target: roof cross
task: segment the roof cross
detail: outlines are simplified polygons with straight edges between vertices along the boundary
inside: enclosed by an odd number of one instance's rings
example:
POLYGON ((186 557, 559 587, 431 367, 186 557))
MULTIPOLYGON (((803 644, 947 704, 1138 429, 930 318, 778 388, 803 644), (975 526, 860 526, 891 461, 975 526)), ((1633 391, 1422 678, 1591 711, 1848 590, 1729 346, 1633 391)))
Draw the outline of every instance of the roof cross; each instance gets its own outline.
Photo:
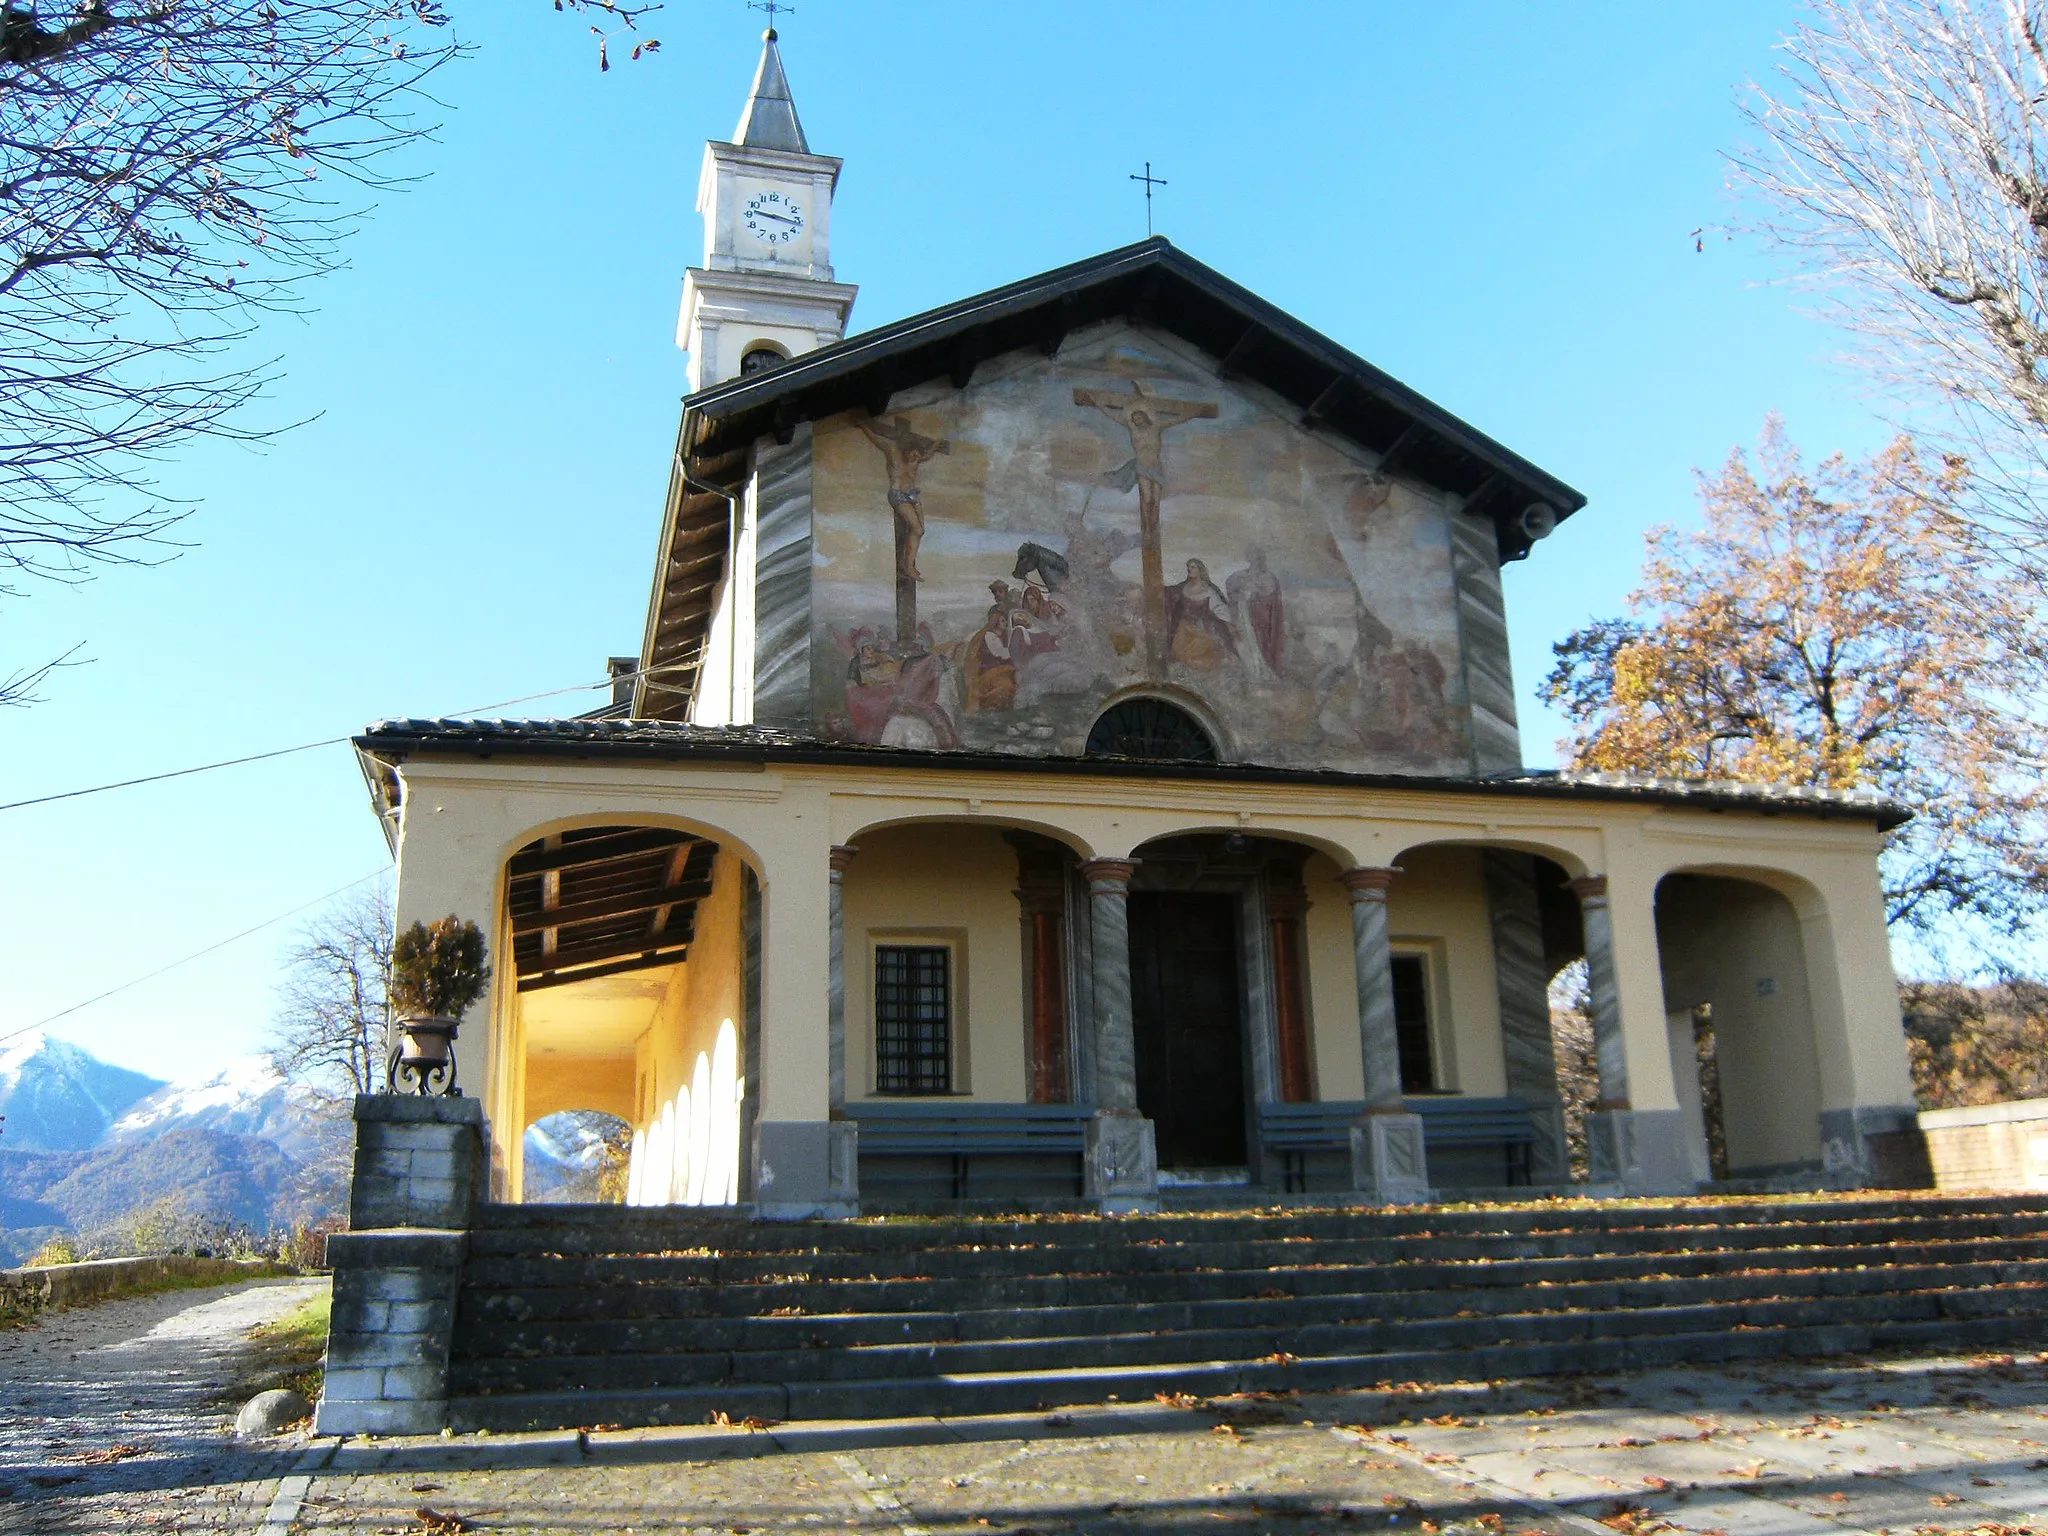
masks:
POLYGON ((795 7, 779 3, 779 0, 748 0, 749 8, 763 11, 767 14, 770 36, 774 36, 776 29, 775 17, 781 13, 795 14, 795 7))
POLYGON ((1145 162, 1143 175, 1133 174, 1128 178, 1143 183, 1146 206, 1147 236, 1151 237, 1153 233, 1153 187, 1168 185, 1164 178, 1156 178, 1151 173, 1150 160, 1145 162))

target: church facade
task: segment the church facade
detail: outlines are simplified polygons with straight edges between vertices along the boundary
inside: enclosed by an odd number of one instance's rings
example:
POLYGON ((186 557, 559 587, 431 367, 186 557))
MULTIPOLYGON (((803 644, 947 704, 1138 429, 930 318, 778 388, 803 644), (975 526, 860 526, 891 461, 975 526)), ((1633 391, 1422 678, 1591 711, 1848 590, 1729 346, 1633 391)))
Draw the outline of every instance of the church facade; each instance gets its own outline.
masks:
POLYGON ((788 1217, 944 1199, 1083 1200, 1103 1210, 1145 1209, 1187 1187, 1412 1201, 1452 1190, 1570 1183, 1548 987, 1565 965, 1585 963, 1600 1082, 1586 1137, 1592 1188, 1676 1193, 1730 1178, 1851 1187, 1886 1181, 1910 1151, 1914 1115, 1875 860, 1898 811, 1855 795, 1529 771, 1520 755, 1502 576, 1585 502, 1565 483, 1160 239, 846 338, 853 297, 828 260, 837 161, 810 151, 771 34, 734 140, 708 146, 700 190, 706 257, 686 278, 680 330, 691 368, 643 637, 612 709, 570 721, 380 721, 356 745, 398 860, 400 924, 456 912, 494 937, 495 979, 457 1041, 460 1082, 483 1102, 494 1199, 520 1199, 525 1128, 559 1109, 604 1110, 633 1126, 630 1202, 727 1205, 788 1217))

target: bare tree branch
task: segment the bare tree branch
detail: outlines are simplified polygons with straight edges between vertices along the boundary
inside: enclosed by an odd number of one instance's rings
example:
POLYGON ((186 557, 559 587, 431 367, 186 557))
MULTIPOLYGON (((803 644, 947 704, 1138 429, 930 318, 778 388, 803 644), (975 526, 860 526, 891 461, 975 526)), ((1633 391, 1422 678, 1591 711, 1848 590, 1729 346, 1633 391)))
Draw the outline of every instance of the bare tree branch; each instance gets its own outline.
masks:
POLYGON ((285 1080, 333 1098, 376 1091, 381 1088, 394 931, 390 894, 374 887, 345 898, 307 924, 291 954, 273 1029, 271 1060, 285 1080))

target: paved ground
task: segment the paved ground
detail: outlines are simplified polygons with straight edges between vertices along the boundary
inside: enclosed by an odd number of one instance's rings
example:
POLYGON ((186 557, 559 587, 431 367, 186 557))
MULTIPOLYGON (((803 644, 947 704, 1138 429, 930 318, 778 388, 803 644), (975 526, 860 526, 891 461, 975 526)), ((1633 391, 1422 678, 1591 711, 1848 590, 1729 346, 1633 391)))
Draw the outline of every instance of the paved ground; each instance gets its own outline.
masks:
POLYGON ((234 1445, 230 1428, 249 1354, 248 1329, 283 1315, 326 1282, 287 1280, 162 1294, 51 1314, 31 1329, 0 1330, 0 1532, 254 1531, 279 1475, 302 1446, 251 1451, 234 1445))
POLYGON ((1156 1402, 996 1419, 508 1436, 234 1446, 219 1395, 237 1383, 248 1327, 286 1312, 310 1286, 288 1282, 150 1298, 61 1315, 0 1341, 0 1532, 242 1531, 348 1533, 775 1533, 844 1529, 951 1536, 1382 1531, 1388 1536, 1846 1536, 2048 1535, 2048 1356, 1849 1360, 1425 1390, 1397 1385, 1343 1396, 1156 1402))
POLYGON ((1417 1536, 1677 1536, 1843 1536, 1857 1532, 2048 1536, 2048 1356, 1962 1360, 1857 1360, 1428 1391, 1399 1388, 1342 1396, 1138 1405, 1009 1419, 598 1433, 341 1444, 310 1486, 292 1529, 305 1532, 774 1533, 837 1529, 972 1536, 1179 1532, 1415 1532, 1417 1536))

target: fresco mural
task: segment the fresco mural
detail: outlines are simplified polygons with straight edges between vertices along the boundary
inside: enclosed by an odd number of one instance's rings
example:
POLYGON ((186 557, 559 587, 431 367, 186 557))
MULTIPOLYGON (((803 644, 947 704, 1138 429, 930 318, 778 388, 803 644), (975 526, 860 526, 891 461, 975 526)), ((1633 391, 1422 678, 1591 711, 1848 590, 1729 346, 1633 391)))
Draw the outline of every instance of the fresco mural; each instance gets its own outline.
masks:
POLYGON ((1374 475, 1365 460, 1318 440, 1162 339, 1123 326, 1068 345, 1056 360, 1020 357, 986 365, 969 388, 905 392, 881 418, 849 414, 819 425, 813 437, 813 697, 819 730, 834 738, 915 747, 1078 753, 1105 698, 1136 690, 1179 698, 1220 726, 1226 759, 1369 770, 1465 772, 1469 764, 1446 508, 1433 492, 1374 475))

